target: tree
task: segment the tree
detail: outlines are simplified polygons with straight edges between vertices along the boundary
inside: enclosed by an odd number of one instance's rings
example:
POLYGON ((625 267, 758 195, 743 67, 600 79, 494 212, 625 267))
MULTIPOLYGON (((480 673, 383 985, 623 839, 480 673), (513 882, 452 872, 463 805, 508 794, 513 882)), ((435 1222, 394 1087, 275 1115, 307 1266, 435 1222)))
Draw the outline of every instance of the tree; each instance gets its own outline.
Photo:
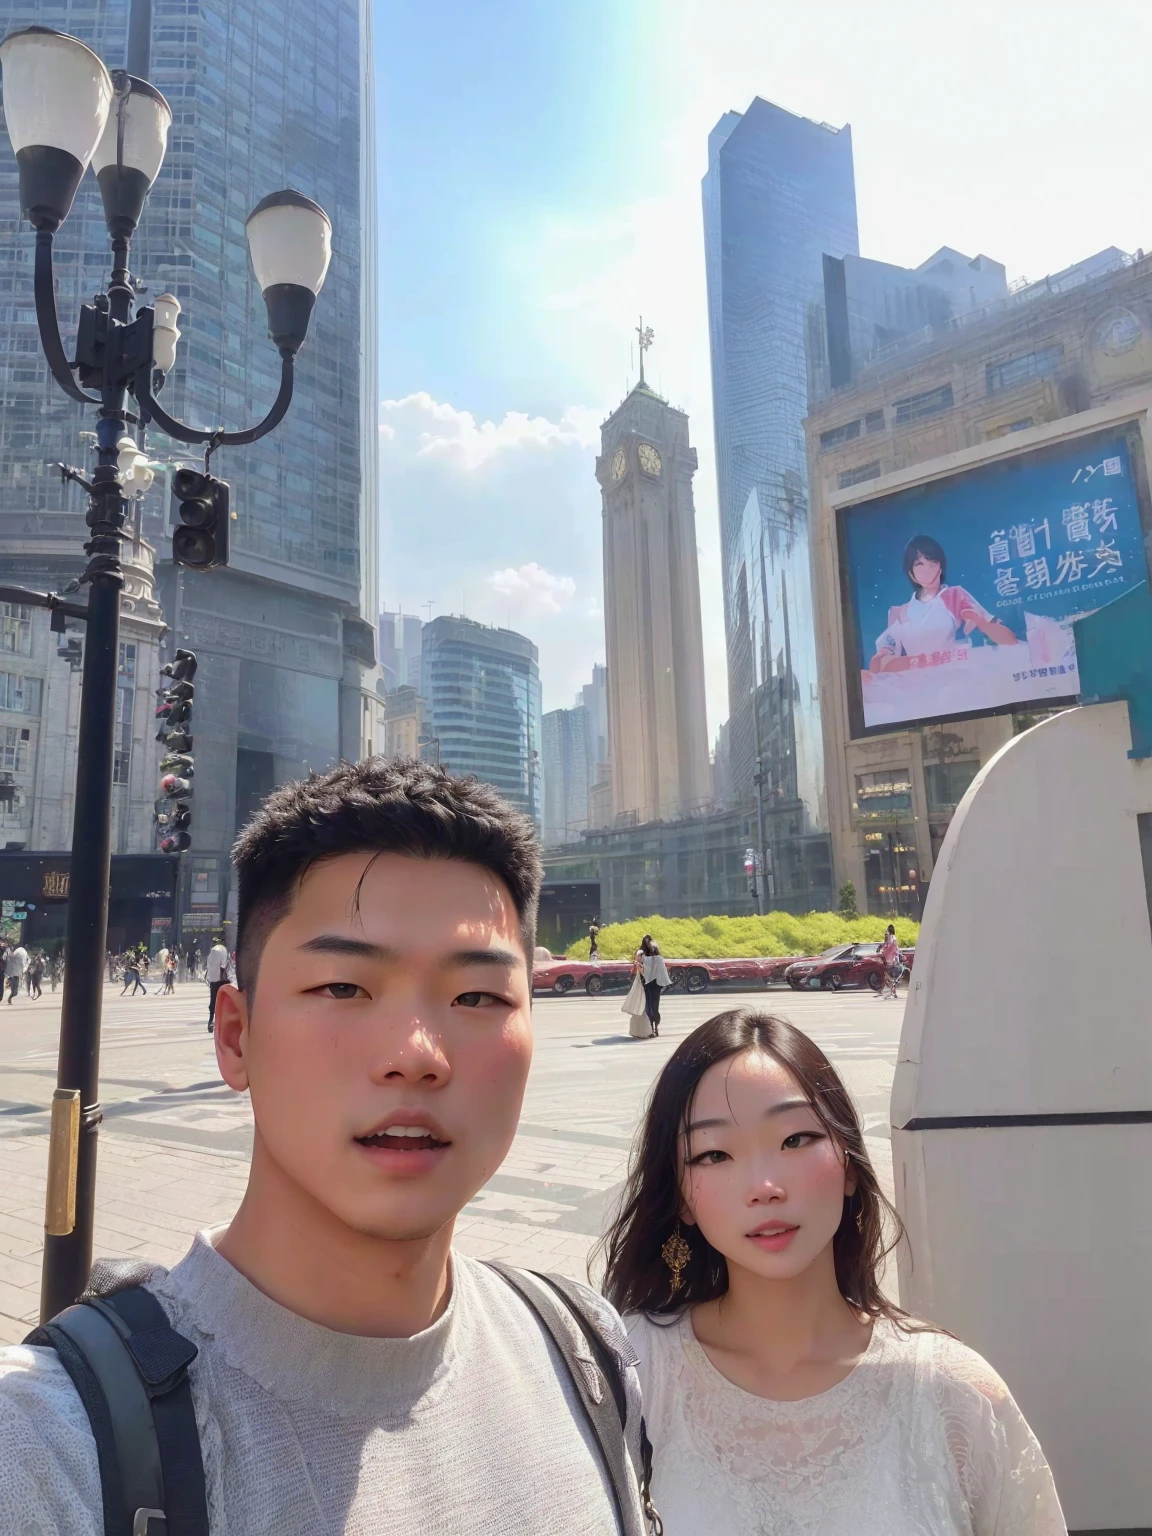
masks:
POLYGON ((839 915, 846 919, 854 919, 858 917, 856 889, 853 882, 848 881, 840 889, 838 894, 839 900, 839 915))

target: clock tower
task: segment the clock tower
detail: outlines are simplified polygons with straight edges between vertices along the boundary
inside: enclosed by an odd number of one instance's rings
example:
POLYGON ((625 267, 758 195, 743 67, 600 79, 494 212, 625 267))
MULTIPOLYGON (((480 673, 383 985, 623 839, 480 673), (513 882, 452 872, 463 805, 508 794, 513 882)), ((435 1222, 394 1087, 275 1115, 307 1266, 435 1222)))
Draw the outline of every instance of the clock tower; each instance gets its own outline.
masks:
MULTIPOLYGON (((687 414, 672 407, 644 382, 642 369, 640 383, 602 426, 602 450, 595 467, 603 499, 603 549, 611 775, 614 815, 634 813, 639 821, 671 819, 706 805, 711 800, 698 568, 692 478, 697 467, 697 453, 689 444, 687 414)), ((641 358, 652 338, 641 322, 641 358)))

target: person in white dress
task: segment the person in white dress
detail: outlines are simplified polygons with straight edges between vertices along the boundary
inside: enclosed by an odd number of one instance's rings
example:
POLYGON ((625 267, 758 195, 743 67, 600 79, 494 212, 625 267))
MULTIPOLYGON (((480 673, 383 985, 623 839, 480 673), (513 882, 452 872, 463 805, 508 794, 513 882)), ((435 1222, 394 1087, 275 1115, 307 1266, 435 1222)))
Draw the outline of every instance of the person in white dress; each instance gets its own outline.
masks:
POLYGON ((707 1021, 678 1045, 654 1087, 620 1211, 604 1242, 606 1295, 625 1316, 639 1364, 648 1432, 654 1448, 653 1495, 666 1536, 1063 1536, 1066 1530, 1049 1466, 1007 1386, 979 1355, 948 1334, 901 1311, 881 1290, 882 1264, 900 1236, 899 1218, 879 1188, 854 1106, 834 1068, 815 1044, 790 1024, 754 1009, 737 1009, 707 1021))
POLYGON ((631 986, 621 1006, 622 1010, 629 1016, 629 1035, 635 1039, 645 1039, 653 1037, 654 1031, 649 1015, 647 994, 645 984, 644 962, 645 954, 641 947, 635 953, 633 960, 633 977, 631 986))

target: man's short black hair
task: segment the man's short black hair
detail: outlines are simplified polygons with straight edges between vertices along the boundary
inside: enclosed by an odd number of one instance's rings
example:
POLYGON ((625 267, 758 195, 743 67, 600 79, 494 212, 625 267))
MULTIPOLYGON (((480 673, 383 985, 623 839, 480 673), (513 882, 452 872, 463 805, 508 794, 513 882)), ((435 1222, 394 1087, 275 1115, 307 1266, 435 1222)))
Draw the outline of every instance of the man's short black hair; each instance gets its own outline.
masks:
POLYGON ((240 833, 232 851, 238 879, 237 973, 240 987, 252 988, 267 935, 289 911, 301 878, 316 862, 350 853, 394 853, 416 857, 453 859, 479 866, 498 878, 508 890, 517 914, 528 967, 531 972, 542 867, 538 840, 532 821, 501 798, 495 789, 473 777, 455 777, 443 768, 411 759, 374 757, 359 763, 346 763, 274 790, 240 833))

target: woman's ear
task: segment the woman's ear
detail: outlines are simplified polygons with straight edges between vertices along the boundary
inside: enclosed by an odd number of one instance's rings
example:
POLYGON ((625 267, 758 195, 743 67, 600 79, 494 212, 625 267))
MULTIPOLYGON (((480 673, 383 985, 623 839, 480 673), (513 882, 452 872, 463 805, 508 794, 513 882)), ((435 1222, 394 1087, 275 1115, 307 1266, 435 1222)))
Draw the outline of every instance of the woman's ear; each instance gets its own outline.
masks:
POLYGON ((846 1153, 845 1172, 845 1198, 850 1198, 857 1192, 858 1180, 855 1162, 846 1153))

